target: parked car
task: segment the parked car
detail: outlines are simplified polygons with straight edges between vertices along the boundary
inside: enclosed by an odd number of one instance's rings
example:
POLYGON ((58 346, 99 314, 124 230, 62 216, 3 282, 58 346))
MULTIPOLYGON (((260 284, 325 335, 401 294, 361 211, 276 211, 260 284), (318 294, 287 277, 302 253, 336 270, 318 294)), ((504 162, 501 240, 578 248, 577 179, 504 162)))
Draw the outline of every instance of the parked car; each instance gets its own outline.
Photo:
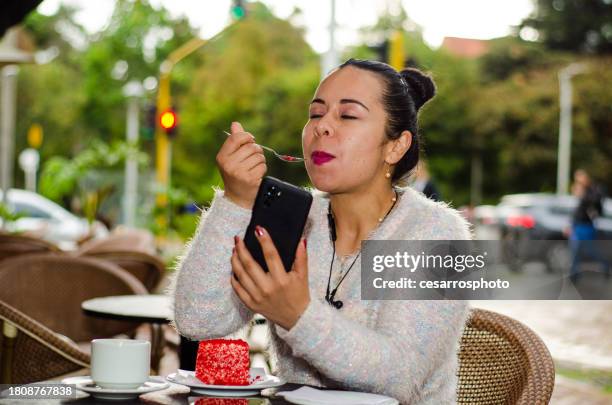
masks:
MULTIPOLYGON (((514 270, 518 270, 522 264, 516 260, 520 256, 526 260, 533 259, 543 259, 549 272, 559 271, 562 267, 566 267, 570 256, 568 246, 566 232, 570 227, 574 211, 578 204, 578 198, 569 195, 559 196, 554 194, 540 193, 518 194, 504 196, 497 207, 497 223, 499 227, 500 239, 508 242, 505 246, 505 254, 514 270), (542 245, 528 242, 535 240, 547 241, 542 251, 542 245)), ((598 234, 598 239, 612 239, 612 199, 604 199, 603 215, 594 221, 598 234)))
MULTIPOLYGON (((4 202, 9 210, 21 216, 15 221, 4 225, 7 230, 13 232, 25 232, 33 234, 57 245, 61 250, 73 250, 77 248, 77 242, 87 237, 90 233, 90 227, 87 220, 76 216, 54 202, 34 192, 18 189, 10 189, 4 202)), ((93 239, 108 236, 108 229, 98 221, 94 221, 91 227, 93 239)), ((2 190, 0 190, 0 196, 2 196, 2 190)))

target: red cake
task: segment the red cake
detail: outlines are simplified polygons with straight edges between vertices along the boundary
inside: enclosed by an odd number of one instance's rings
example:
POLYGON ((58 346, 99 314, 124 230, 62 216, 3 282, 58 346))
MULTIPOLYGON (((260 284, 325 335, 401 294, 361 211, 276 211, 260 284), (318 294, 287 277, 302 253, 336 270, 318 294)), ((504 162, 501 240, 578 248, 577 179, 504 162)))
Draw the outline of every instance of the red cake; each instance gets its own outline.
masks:
POLYGON ((239 339, 215 339, 200 341, 197 354, 195 375, 201 381, 206 384, 215 385, 250 385, 249 375, 250 364, 248 343, 239 339))

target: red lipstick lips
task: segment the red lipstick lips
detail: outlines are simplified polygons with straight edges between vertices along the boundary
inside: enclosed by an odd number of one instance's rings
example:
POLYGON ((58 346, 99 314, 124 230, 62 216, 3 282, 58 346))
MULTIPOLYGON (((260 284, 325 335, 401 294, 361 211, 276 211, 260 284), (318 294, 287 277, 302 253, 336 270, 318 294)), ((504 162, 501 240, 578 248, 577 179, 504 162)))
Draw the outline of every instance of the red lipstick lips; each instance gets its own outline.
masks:
POLYGON ((311 155, 312 162, 316 165, 322 165, 330 161, 335 158, 335 156, 330 154, 323 151, 314 151, 311 155))

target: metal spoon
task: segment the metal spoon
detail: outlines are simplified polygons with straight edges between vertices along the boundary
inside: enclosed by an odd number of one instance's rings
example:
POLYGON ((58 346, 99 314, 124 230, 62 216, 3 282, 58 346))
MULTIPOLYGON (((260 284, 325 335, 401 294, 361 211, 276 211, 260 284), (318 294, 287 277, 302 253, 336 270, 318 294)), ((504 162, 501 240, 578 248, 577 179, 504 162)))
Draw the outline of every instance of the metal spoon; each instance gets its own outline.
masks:
MULTIPOLYGON (((259 145, 261 148, 271 152, 279 159, 286 162, 295 163, 304 162, 305 159, 301 157, 296 157, 288 155, 283 155, 278 153, 273 149, 269 147, 263 145, 259 145)), ((231 136, 231 133, 227 132, 228 131, 223 131, 227 136, 231 136)))

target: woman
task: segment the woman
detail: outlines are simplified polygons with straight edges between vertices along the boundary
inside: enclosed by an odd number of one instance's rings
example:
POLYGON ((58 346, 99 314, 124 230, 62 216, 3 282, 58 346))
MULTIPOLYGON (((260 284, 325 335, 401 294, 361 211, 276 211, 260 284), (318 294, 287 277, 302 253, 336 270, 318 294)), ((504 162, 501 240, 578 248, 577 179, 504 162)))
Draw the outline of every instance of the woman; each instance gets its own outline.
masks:
POLYGON ((470 239, 471 235, 465 219, 445 204, 432 201, 410 188, 402 189, 393 187, 409 175, 419 159, 418 109, 435 94, 434 82, 417 70, 407 69, 399 73, 384 63, 351 59, 332 72, 321 82, 309 107, 309 119, 303 130, 302 141, 307 171, 314 187, 325 194, 315 193, 303 240, 298 247, 292 271, 286 273, 265 229, 257 228, 256 235, 265 253, 270 273, 265 273, 251 258, 242 241, 259 184, 266 168, 262 150, 237 122, 232 124, 232 132, 216 156, 226 191, 218 191, 209 210, 204 213, 196 233, 178 267, 175 289, 175 324, 180 333, 195 340, 229 335, 247 324, 255 312, 268 318, 280 376, 291 382, 380 393, 394 397, 403 403, 449 404, 455 401, 456 391, 457 347, 468 311, 465 301, 360 301, 360 243, 364 239, 393 240, 470 239), (333 214, 337 239, 332 243, 327 213, 333 214))

